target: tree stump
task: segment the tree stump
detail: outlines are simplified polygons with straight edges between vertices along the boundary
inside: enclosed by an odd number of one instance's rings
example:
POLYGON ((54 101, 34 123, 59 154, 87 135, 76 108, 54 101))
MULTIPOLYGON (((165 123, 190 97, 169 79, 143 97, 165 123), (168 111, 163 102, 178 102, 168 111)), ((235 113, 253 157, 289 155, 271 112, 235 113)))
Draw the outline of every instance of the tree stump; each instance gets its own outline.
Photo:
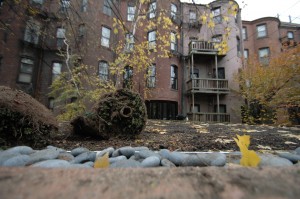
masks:
POLYGON ((19 145, 25 145, 30 146, 36 148, 42 148, 48 145, 50 140, 50 134, 56 132, 58 128, 58 124, 52 112, 36 100, 29 95, 19 90, 13 90, 10 88, 4 86, 0 86, 0 147, 9 147, 19 145))
POLYGON ((147 117, 145 104, 139 94, 125 89, 122 89, 103 95, 95 105, 92 110, 92 112, 83 116, 76 117, 71 123, 74 129, 74 133, 81 135, 98 137, 106 139, 110 137, 120 136, 129 137, 133 137, 137 135, 145 128, 147 117))

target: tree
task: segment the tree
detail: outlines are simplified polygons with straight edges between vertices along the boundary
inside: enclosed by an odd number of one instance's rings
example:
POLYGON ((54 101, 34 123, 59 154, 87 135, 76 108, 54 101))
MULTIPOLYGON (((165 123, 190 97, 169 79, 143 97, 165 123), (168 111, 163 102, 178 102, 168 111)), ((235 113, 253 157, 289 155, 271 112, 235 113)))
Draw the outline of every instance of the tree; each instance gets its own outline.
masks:
POLYGON ((274 122, 281 116, 275 113, 283 109, 288 109, 292 107, 300 107, 300 101, 300 44, 296 47, 285 51, 275 57, 271 57, 268 62, 263 64, 253 59, 248 61, 247 65, 240 71, 236 78, 240 86, 239 92, 246 101, 246 105, 244 108, 244 120, 251 123, 256 122, 267 122, 271 120, 274 122))

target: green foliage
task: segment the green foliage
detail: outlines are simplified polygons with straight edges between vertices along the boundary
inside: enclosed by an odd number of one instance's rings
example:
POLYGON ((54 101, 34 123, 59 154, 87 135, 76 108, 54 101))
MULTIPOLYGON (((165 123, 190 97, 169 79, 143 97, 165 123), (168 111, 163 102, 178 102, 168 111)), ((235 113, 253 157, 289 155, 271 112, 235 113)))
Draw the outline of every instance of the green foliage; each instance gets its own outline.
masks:
POLYGON ((91 105, 95 104, 99 97, 105 93, 115 90, 114 83, 108 80, 101 80, 98 75, 94 71, 96 70, 91 66, 82 65, 75 67, 69 72, 65 72, 58 76, 53 82, 51 86, 51 91, 49 95, 55 98, 55 102, 56 108, 60 108, 60 113, 57 118, 61 121, 71 120, 77 116, 84 114, 87 112, 91 105))

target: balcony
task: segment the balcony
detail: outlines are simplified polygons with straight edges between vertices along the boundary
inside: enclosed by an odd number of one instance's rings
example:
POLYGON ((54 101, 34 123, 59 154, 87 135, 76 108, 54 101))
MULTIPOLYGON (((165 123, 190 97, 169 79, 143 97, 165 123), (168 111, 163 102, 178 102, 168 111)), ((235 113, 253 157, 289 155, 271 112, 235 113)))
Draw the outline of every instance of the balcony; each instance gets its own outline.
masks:
POLYGON ((199 41, 191 41, 189 44, 189 52, 192 53, 201 53, 201 52, 205 54, 215 54, 219 51, 215 48, 215 46, 218 42, 199 41))
POLYGON ((187 91, 193 93, 221 93, 225 94, 229 93, 228 82, 228 80, 223 79, 205 78, 193 78, 195 79, 190 79, 187 83, 187 91))
POLYGON ((209 122, 223 122, 230 123, 230 114, 224 113, 212 113, 199 112, 195 113, 187 113, 188 119, 192 121, 209 122))

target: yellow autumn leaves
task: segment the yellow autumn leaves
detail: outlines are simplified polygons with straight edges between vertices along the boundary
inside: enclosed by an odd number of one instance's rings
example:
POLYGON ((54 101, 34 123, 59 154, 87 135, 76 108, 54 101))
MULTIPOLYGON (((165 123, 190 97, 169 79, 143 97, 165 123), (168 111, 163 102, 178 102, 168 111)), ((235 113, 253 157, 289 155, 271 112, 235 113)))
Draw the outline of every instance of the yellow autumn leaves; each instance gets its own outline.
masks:
POLYGON ((96 159, 94 164, 94 168, 108 168, 110 166, 109 157, 109 153, 107 153, 102 156, 96 159))
POLYGON ((237 135, 237 138, 233 138, 234 140, 237 144, 241 152, 242 156, 240 163, 242 166, 246 166, 255 167, 259 164, 261 159, 260 158, 253 150, 249 150, 248 148, 250 144, 250 137, 249 135, 245 135, 241 136, 237 135))

